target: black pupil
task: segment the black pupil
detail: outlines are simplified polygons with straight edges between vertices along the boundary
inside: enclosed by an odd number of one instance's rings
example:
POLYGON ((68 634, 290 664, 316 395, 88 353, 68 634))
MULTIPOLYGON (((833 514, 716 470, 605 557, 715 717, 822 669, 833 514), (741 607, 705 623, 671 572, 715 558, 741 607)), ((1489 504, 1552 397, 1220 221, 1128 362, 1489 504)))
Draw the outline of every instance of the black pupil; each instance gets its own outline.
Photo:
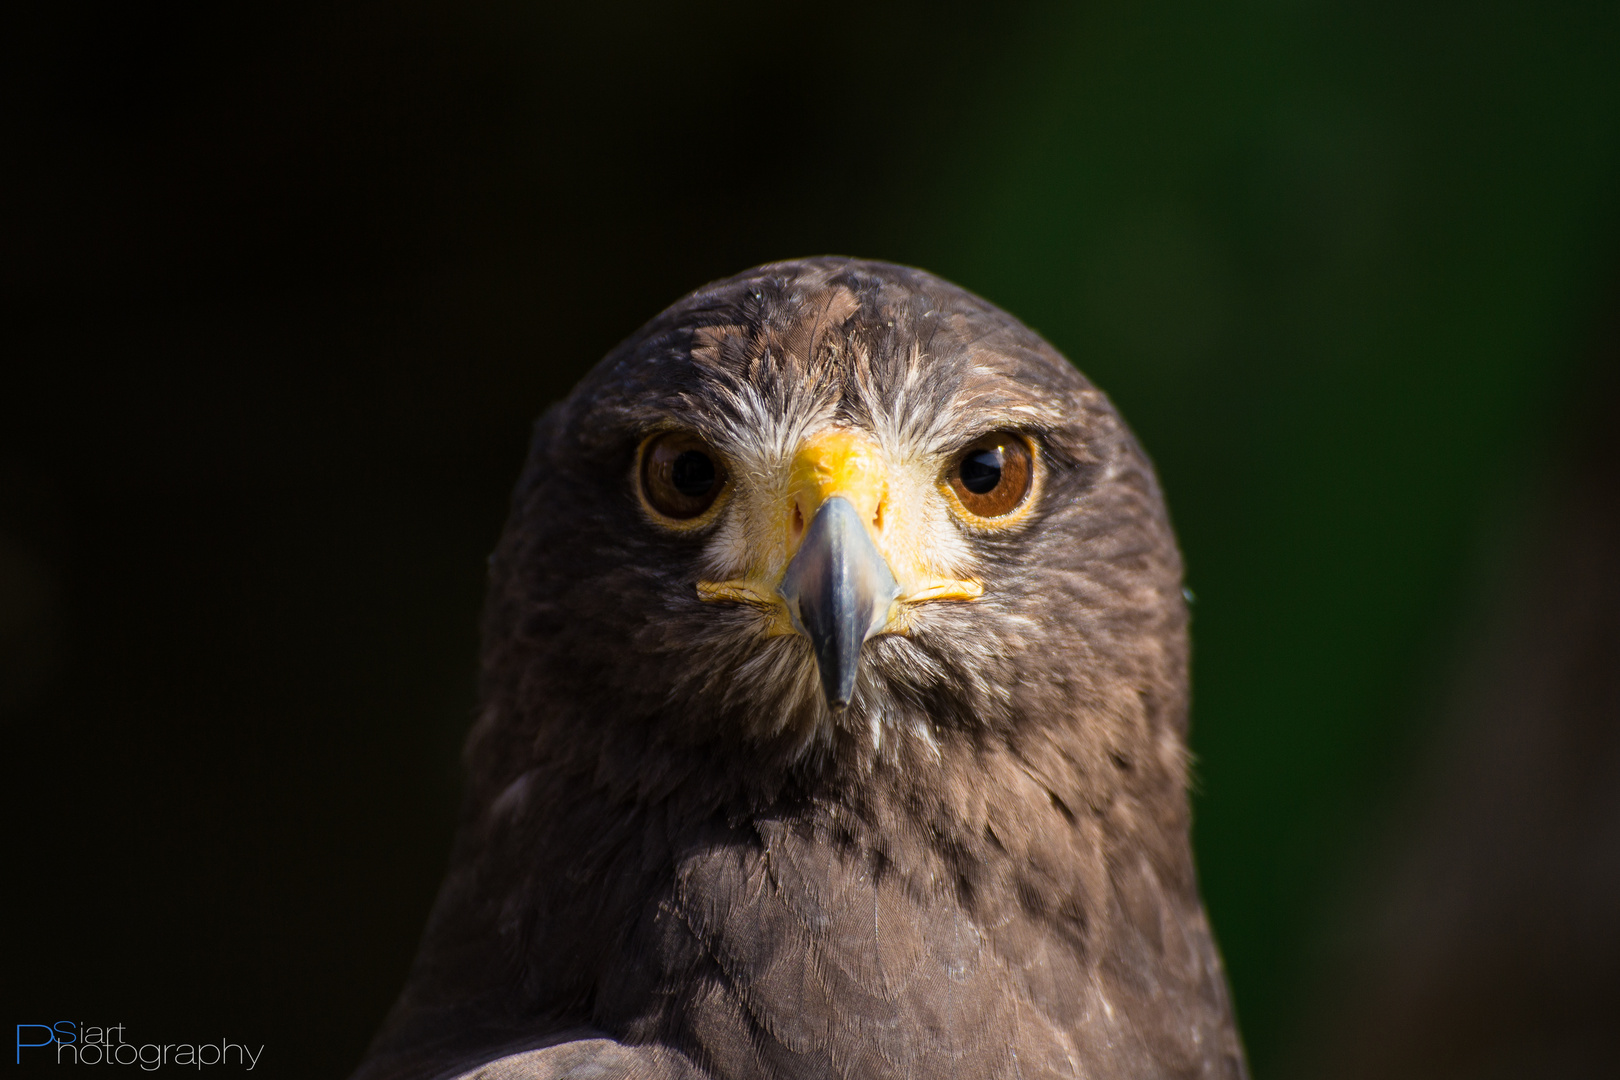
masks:
POLYGON ((1001 481, 1003 466, 1003 453, 1000 446, 972 451, 964 458, 960 467, 960 475, 963 486, 974 494, 987 494, 996 488, 1001 481))
POLYGON ((715 482, 716 472, 713 461, 704 453, 694 450, 689 450, 680 454, 672 464, 671 479, 674 487, 681 493, 689 497, 700 497, 708 494, 715 482))

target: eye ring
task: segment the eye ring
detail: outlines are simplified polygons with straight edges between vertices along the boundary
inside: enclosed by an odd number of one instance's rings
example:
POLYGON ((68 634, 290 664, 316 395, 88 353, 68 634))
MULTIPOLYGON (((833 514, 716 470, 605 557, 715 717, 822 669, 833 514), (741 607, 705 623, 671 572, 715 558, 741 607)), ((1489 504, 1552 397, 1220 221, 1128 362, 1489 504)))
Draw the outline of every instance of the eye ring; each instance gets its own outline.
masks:
POLYGON ((643 504, 660 523, 669 526, 687 528, 703 524, 729 486, 729 475, 722 457, 700 437, 690 432, 670 431, 655 434, 643 442, 639 451, 636 472, 637 488, 643 504))
POLYGON ((999 526, 1009 523, 1004 520, 1026 506, 1034 486, 1036 469, 1034 449, 1025 437, 1013 431, 997 431, 974 440, 956 454, 946 476, 946 486, 968 518, 973 522, 999 526))

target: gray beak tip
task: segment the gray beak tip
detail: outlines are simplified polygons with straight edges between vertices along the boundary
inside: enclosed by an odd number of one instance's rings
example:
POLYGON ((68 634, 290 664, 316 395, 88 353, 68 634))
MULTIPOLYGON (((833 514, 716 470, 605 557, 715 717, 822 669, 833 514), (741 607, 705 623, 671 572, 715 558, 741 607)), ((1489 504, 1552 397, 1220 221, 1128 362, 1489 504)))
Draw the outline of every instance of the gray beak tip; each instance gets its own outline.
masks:
POLYGON ((849 501, 837 495, 827 500, 816 513, 778 591, 787 604, 794 626, 812 642, 828 707, 837 718, 852 700, 863 643, 886 624, 889 608, 899 592, 899 586, 860 515, 849 501))

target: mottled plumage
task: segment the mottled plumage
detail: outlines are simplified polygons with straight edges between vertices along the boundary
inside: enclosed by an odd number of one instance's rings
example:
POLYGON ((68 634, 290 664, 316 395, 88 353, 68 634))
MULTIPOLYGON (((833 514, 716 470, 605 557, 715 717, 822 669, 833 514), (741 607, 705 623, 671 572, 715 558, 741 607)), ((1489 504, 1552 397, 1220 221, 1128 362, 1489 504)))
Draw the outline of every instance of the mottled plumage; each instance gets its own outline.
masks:
POLYGON ((1187 620, 1178 554, 1152 468, 1109 402, 1037 335, 987 303, 923 272, 873 262, 819 259, 765 266, 694 292, 618 348, 541 421, 491 573, 480 716, 467 745, 470 786, 452 864, 407 987, 357 1077, 1014 1077, 1240 1077, 1245 1071, 1220 964, 1196 890, 1186 806, 1187 620), (884 494, 871 528, 890 545, 889 524, 956 593, 897 603, 888 630, 866 640, 848 708, 831 708, 810 642, 761 605, 708 582, 743 577, 782 497, 796 452, 828 429, 876 448, 884 494), (683 431, 711 446, 730 477, 718 511, 690 526, 661 525, 637 495, 638 447, 660 430, 683 431), (970 440, 1001 429, 1028 439, 1039 465, 1026 507, 979 525, 953 505, 940 479, 970 440))

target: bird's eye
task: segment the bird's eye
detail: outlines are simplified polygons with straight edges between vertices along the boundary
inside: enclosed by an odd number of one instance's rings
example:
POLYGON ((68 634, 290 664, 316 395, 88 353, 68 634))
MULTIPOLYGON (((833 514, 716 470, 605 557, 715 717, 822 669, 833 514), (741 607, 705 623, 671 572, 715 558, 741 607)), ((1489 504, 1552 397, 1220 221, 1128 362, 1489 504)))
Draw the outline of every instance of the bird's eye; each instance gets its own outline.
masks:
POLYGON ((963 508, 973 515, 983 518, 997 518, 1009 514, 1024 502, 1030 490, 1033 476, 1032 456, 1028 443, 1020 436, 1006 431, 980 438, 968 446, 957 459, 948 476, 949 484, 963 508))
POLYGON ((643 447, 640 474, 642 491, 650 507, 660 515, 677 520, 688 520, 700 516, 713 504, 725 485, 726 475, 718 454, 695 435, 676 432, 656 436, 643 447))

